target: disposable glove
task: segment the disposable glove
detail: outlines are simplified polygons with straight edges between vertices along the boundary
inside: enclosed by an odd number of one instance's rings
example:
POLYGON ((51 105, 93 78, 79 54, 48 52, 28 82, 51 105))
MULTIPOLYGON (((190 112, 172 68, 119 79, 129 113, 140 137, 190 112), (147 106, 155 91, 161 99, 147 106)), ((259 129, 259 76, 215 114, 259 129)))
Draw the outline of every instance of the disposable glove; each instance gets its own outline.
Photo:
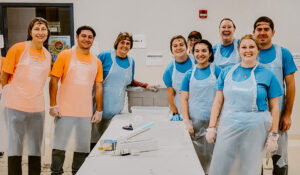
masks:
POLYGON ((145 88, 148 90, 152 91, 153 92, 157 92, 158 90, 158 86, 156 85, 149 85, 145 88))
POLYGON ((170 120, 171 121, 182 121, 183 120, 180 115, 181 114, 174 114, 170 120))
POLYGON ((265 145, 265 148, 267 153, 271 153, 277 150, 278 148, 278 143, 277 143, 279 136, 277 133, 269 133, 269 135, 267 139, 267 141, 265 145))
POLYGON ((58 106, 57 105, 55 106, 50 106, 49 113, 52 117, 61 117, 61 114, 58 106))
POLYGON ((216 128, 207 128, 206 131, 207 131, 206 135, 206 139, 208 143, 212 144, 215 143, 217 132, 216 128))
POLYGON ((101 112, 97 111, 96 111, 93 116, 91 122, 92 123, 99 123, 102 119, 102 110, 101 112))
POLYGON ((183 120, 184 124, 185 124, 186 128, 188 131, 190 135, 190 136, 194 136, 194 131, 193 126, 191 120, 183 120))

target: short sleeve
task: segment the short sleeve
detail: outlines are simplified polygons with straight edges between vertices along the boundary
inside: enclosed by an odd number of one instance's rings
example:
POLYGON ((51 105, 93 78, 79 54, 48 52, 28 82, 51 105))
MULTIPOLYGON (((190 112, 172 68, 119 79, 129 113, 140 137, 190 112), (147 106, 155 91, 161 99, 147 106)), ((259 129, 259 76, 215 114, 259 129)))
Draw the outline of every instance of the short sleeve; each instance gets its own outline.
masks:
POLYGON ((104 62, 106 57, 110 56, 111 52, 109 51, 104 51, 100 53, 100 55, 99 53, 97 57, 99 58, 103 65, 103 61, 104 62))
POLYGON ((215 66, 215 69, 214 73, 216 77, 217 78, 218 78, 221 72, 221 68, 219 66, 215 66))
POLYGON ((192 73, 192 70, 188 70, 190 71, 187 71, 182 81, 180 90, 183 91, 187 91, 188 93, 189 89, 189 86, 192 73))
POLYGON ((214 45, 212 49, 213 49, 213 53, 216 53, 217 47, 217 45, 214 45))
POLYGON ((98 59, 97 60, 97 73, 95 81, 98 82, 103 82, 103 69, 101 61, 98 59))
POLYGON ((134 80, 135 68, 135 62, 133 58, 132 61, 132 81, 131 84, 134 80))
POLYGON ((224 82, 227 74, 232 67, 233 66, 227 66, 229 67, 224 67, 226 68, 222 69, 216 83, 215 88, 217 90, 223 90, 224 86, 224 82))
POLYGON ((268 91, 268 98, 272 98, 281 96, 283 95, 283 91, 280 86, 280 84, 278 80, 273 72, 269 71, 270 73, 269 72, 270 78, 270 83, 268 91))
POLYGON ((16 59, 16 50, 12 48, 10 48, 7 53, 6 58, 5 64, 4 64, 3 68, 4 72, 11 74, 15 73, 14 72, 15 63, 16 59))
POLYGON ((21 55, 23 52, 25 48, 25 42, 21 42, 14 45, 8 50, 6 57, 6 59, 3 66, 3 71, 9 74, 14 74, 14 71, 17 64, 21 55))
POLYGON ((97 56, 100 60, 102 64, 103 72, 103 79, 104 81, 107 76, 109 72, 113 62, 111 58, 111 52, 113 51, 109 50, 108 51, 104 51, 102 52, 97 56))
POLYGON ((52 69, 51 74, 53 76, 60 78, 63 76, 64 70, 66 59, 66 54, 63 54, 66 52, 62 52, 60 53, 59 53, 55 62, 52 69))
POLYGON ((293 59, 293 57, 289 50, 288 50, 285 48, 281 47, 282 53, 282 58, 283 70, 284 76, 286 76, 293 73, 297 71, 297 68, 293 59))
POLYGON ((1 56, 1 66, 0 70, 2 74, 3 68, 3 66, 5 59, 6 58, 1 56))
POLYGON ((167 67, 163 75, 163 80, 167 88, 168 87, 172 87, 172 80, 173 66, 173 62, 171 62, 167 67))

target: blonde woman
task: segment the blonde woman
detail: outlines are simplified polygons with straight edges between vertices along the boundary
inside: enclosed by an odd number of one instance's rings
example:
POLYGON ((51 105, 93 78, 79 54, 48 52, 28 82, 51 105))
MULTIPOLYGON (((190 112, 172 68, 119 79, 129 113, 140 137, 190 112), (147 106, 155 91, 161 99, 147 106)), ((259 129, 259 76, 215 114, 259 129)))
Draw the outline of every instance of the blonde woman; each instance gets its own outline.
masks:
POLYGON ((227 175, 231 174, 258 175, 261 173, 261 169, 264 144, 267 152, 272 152, 277 149, 279 110, 278 97, 282 95, 282 90, 276 76, 269 70, 260 65, 257 61, 258 55, 260 50, 256 40, 250 35, 245 35, 241 40, 239 46, 239 54, 242 59, 241 63, 223 69, 218 79, 216 86, 217 90, 215 99, 211 111, 209 127, 207 130, 206 138, 209 143, 214 143, 216 139, 209 175, 227 175), (219 125, 216 124, 219 117, 219 125))

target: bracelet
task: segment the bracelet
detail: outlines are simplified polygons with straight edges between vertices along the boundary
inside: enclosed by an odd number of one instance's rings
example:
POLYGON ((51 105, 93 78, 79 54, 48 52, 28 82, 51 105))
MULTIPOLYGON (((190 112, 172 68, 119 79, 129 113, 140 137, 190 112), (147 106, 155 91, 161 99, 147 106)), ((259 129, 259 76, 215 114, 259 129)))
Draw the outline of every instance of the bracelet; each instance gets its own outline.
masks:
POLYGON ((53 106, 50 106, 49 110, 50 109, 57 108, 59 106, 57 105, 53 106))

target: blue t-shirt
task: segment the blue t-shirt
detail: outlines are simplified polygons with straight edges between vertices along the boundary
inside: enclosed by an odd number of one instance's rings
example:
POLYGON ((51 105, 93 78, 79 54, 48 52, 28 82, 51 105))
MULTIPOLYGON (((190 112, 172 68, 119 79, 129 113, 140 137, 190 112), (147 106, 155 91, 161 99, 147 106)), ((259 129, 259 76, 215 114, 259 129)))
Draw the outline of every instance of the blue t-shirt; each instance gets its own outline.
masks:
MULTIPOLYGON (((172 60, 167 67, 163 75, 163 80, 166 86, 168 87, 172 87, 172 79, 173 69, 174 65, 172 60)), ((182 73, 184 73, 193 67, 193 65, 191 60, 190 58, 188 59, 184 62, 180 63, 175 61, 176 66, 176 70, 182 73)))
MULTIPOLYGON (((108 51, 104 51, 99 54, 98 57, 102 63, 103 69, 103 79, 104 81, 107 76, 113 63, 111 56, 111 54, 112 50, 106 50, 108 51)), ((119 66, 125 69, 129 67, 130 66, 128 56, 124 59, 119 58, 121 57, 116 56, 116 61, 119 66)), ((132 70, 132 82, 134 79, 134 71, 135 63, 133 59, 132 70)))
POLYGON ((197 60, 195 58, 193 54, 187 54, 190 56, 188 57, 192 59, 190 60, 194 60, 194 64, 196 65, 197 64, 197 60))
MULTIPOLYGON (((228 58, 229 58, 234 49, 234 42, 229 45, 225 46, 221 44, 220 51, 222 56, 228 58)), ((213 53, 215 54, 217 49, 217 45, 219 44, 217 44, 213 46, 213 53)), ((239 41, 241 40, 237 40, 237 43, 241 42, 239 41)))
MULTIPOLYGON (((262 65, 258 65, 254 73, 257 84, 257 100, 256 100, 259 112, 260 111, 264 111, 268 109, 268 98, 271 98, 278 97, 284 94, 277 79, 274 73, 268 69, 263 67, 262 65)), ((232 76, 233 81, 239 82, 243 81, 247 79, 251 76, 251 70, 254 68, 244 68, 240 66, 233 72, 233 78, 232 76)), ((216 89, 219 90, 223 90, 224 86, 224 81, 226 76, 229 71, 233 66, 228 66, 222 70, 218 78, 216 85, 216 89)))
MULTIPOLYGON (((194 78, 198 80, 202 80, 205 79, 211 75, 210 65, 205 68, 198 68, 197 66, 194 74, 194 78)), ((191 69, 187 71, 182 82, 180 90, 185 91, 189 91, 189 87, 192 73, 193 69, 191 69)), ((215 66, 215 70, 214 73, 217 79, 222 69, 217 66, 215 66)))
MULTIPOLYGON (((281 47, 282 55, 282 59, 283 75, 286 76, 297 71, 297 68, 293 59, 292 55, 288 49, 281 47)), ((261 50, 259 54, 259 58, 260 58, 259 62, 266 64, 272 62, 276 57, 276 50, 273 44, 269 49, 261 50)))

